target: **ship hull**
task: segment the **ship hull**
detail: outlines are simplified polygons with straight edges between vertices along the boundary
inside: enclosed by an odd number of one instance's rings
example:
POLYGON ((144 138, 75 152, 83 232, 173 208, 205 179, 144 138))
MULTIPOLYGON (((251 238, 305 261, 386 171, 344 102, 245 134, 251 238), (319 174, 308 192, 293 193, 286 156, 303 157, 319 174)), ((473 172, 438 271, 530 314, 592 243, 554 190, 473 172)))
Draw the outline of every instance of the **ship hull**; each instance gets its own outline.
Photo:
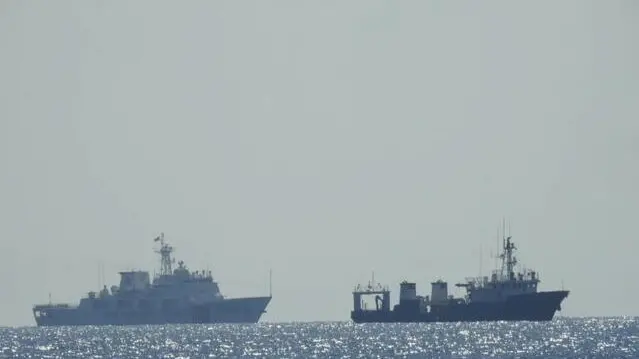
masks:
POLYGON ((173 310, 152 311, 146 310, 135 310, 125 311, 87 310, 80 307, 68 307, 41 305, 34 307, 34 315, 37 326, 67 326, 90 325, 139 325, 164 324, 213 323, 257 323, 271 300, 270 297, 253 297, 224 299, 198 305, 191 305, 173 310))
POLYGON ((488 321, 548 321, 552 320, 556 312, 560 310, 562 301, 568 296, 569 291, 548 291, 509 296, 504 302, 484 303, 473 303, 451 304, 436 306, 431 306, 430 312, 420 312, 415 305, 409 309, 396 306, 394 310, 360 310, 351 312, 351 319, 356 323, 385 322, 465 322, 488 321))

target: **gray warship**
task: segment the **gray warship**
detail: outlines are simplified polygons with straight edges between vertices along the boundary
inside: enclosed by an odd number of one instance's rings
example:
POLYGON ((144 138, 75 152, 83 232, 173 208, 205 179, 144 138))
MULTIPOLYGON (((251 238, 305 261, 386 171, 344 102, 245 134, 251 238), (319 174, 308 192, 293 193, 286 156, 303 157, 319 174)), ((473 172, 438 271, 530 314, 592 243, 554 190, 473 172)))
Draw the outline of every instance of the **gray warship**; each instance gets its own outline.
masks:
POLYGON ((117 325, 132 325, 190 323, 257 323, 268 305, 272 298, 270 287, 268 296, 233 298, 224 298, 216 281, 214 281, 210 271, 189 271, 183 261, 177 262, 177 267, 173 269, 174 260, 171 255, 175 249, 164 241, 164 233, 153 240, 160 243, 159 253, 161 261, 160 273, 156 274, 151 283, 148 271, 128 271, 120 272, 120 286, 111 286, 110 291, 105 286, 98 292, 89 292, 87 296, 81 299, 78 305, 52 303, 33 306, 33 313, 37 326, 117 325))
POLYGON ((538 273, 532 270, 515 271, 515 266, 518 262, 514 255, 515 245, 509 236, 503 239, 503 251, 499 256, 502 261, 501 267, 494 270, 491 277, 469 278, 455 286, 465 288, 467 293, 465 298, 456 298, 448 294, 448 283, 441 280, 431 282, 431 296, 420 296, 416 294, 416 283, 405 281, 400 283, 399 303, 391 310, 390 299, 390 290, 371 281, 366 288, 358 285, 353 292, 353 301, 354 307, 351 313, 351 319, 356 323, 383 322, 464 322, 487 321, 551 321, 556 312, 561 310, 561 303, 569 294, 568 290, 537 291, 540 280, 538 273), (361 297, 375 295, 375 309, 367 309, 361 297))

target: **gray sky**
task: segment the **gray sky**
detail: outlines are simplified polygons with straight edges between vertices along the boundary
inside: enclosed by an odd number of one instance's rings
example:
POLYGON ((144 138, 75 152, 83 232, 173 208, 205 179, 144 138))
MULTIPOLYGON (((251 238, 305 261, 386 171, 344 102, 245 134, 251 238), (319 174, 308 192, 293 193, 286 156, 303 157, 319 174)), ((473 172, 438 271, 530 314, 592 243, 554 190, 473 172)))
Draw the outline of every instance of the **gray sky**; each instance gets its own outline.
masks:
POLYGON ((5 1, 0 4, 0 247, 1 325, 33 325, 31 305, 49 301, 75 301, 98 286, 98 261, 104 262, 107 284, 117 284, 119 269, 159 267, 152 240, 162 230, 191 269, 210 268, 227 296, 268 294, 268 268, 273 268, 274 297, 264 321, 349 320, 352 285, 368 280, 373 269, 378 280, 391 286, 395 303, 400 280, 416 280, 419 293, 428 294, 430 281, 441 277, 452 283, 480 273, 479 247, 484 246, 484 274, 488 273, 502 216, 509 218, 522 263, 541 272, 541 289, 570 288, 562 315, 636 315, 638 241, 634 222, 639 211, 637 156, 639 149, 639 81, 638 2, 629 1, 352 1, 279 1, 54 1, 5 1))

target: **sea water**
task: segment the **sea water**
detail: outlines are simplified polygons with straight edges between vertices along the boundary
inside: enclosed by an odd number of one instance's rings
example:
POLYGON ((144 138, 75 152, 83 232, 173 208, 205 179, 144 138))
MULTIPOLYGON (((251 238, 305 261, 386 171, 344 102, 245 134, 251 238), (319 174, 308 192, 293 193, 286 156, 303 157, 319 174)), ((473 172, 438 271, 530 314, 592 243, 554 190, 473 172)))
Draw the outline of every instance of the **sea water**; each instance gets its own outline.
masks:
POLYGON ((538 323, 526 322, 384 324, 355 324, 348 322, 278 323, 262 323, 251 325, 218 324, 214 325, 184 325, 105 327, 0 328, 0 358, 639 358, 639 318, 568 318, 562 317, 549 322, 538 323))

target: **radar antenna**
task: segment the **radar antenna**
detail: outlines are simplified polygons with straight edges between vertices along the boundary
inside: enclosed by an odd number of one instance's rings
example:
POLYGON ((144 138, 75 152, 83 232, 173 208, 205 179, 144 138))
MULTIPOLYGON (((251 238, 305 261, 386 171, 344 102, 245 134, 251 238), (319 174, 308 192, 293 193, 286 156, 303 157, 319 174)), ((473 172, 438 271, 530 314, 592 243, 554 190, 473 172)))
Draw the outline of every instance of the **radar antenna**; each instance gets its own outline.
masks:
POLYGON ((154 239, 154 242, 160 242, 160 249, 155 251, 155 252, 160 254, 161 258, 160 269, 160 275, 171 275, 173 271, 172 270, 172 264, 174 263, 174 259, 172 259, 171 254, 174 248, 164 241, 164 233, 162 232, 159 236, 154 239))

